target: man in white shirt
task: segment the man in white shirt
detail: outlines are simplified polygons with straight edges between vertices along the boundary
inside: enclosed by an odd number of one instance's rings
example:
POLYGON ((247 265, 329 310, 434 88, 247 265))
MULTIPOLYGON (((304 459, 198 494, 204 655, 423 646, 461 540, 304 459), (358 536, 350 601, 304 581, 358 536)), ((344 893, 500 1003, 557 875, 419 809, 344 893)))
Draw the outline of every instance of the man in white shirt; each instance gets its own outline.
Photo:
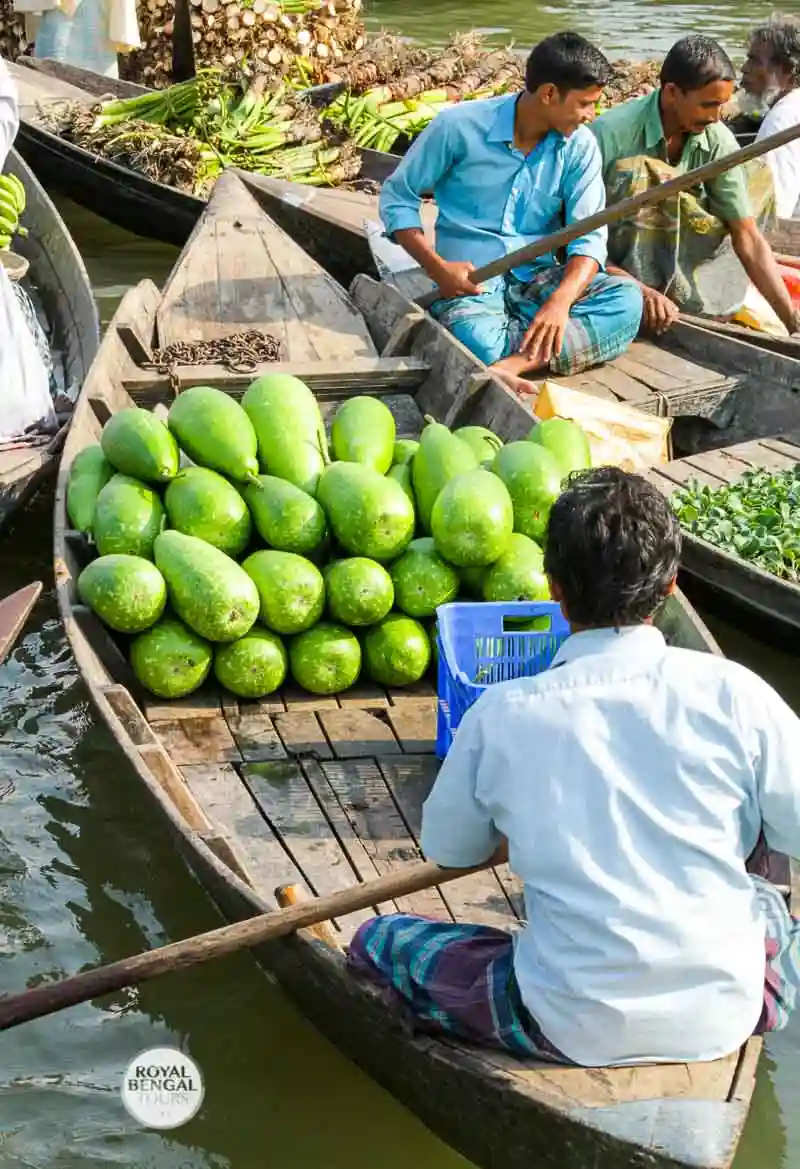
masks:
MULTIPOLYGON (((758 140, 800 124, 800 21, 787 17, 778 17, 754 31, 749 41, 747 57, 742 76, 743 86, 747 93, 769 108, 757 135, 758 140)), ((775 187, 777 215, 782 219, 800 215, 800 138, 767 154, 766 160, 771 170, 775 187)))
POLYGON ((552 509, 545 555, 547 577, 572 629, 547 672, 489 687, 464 718, 424 808, 421 843, 425 856, 447 867, 471 866, 508 851, 511 868, 524 882, 528 923, 515 938, 503 930, 397 915, 374 918, 358 929, 348 955, 353 972, 376 982, 426 1026, 530 1056, 589 1066, 714 1059, 732 1052, 750 1035, 784 1027, 800 981, 800 930, 776 889, 745 869, 762 831, 770 848, 800 856, 800 721, 765 681, 725 657, 668 647, 651 616, 675 586, 681 544, 678 523, 664 497, 642 478, 608 466, 575 477, 552 509))
POLYGON ((4 60, 0 57, 0 172, 4 167, 7 156, 16 136, 19 127, 18 108, 18 94, 16 85, 4 60))

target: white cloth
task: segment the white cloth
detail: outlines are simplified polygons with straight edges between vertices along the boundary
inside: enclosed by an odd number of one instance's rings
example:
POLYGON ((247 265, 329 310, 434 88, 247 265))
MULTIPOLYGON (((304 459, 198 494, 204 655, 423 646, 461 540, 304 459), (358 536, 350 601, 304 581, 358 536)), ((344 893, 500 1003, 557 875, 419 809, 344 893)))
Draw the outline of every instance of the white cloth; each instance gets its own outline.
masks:
POLYGON ((16 84, 4 60, 0 56, 0 172, 4 169, 7 157, 16 137, 19 125, 18 104, 18 92, 16 84))
MULTIPOLYGON (((792 142, 768 153, 765 157, 772 173, 775 189, 778 217, 787 219, 800 214, 800 137, 792 142)), ((778 101, 764 118, 756 137, 756 142, 771 135, 800 124, 800 88, 796 88, 778 101)))
POLYGON ((752 1032, 761 1012, 765 968, 764 925, 745 865, 763 826, 769 845, 796 857, 800 852, 800 720, 765 682, 740 665, 715 655, 667 647, 661 633, 650 625, 621 630, 593 630, 574 634, 563 644, 551 668, 536 677, 492 685, 466 714, 423 810, 422 849, 427 857, 445 866, 466 866, 487 860, 498 843, 498 832, 508 837, 511 868, 524 882, 528 923, 517 937, 514 962, 522 998, 548 1038, 569 1058, 586 1066, 714 1059, 734 1051, 752 1032))
POLYGON ((4 269, 0 266, 0 390, 0 441, 5 442, 21 437, 25 431, 37 425, 47 429, 55 429, 56 417, 50 393, 48 371, 39 351, 11 282, 4 269))

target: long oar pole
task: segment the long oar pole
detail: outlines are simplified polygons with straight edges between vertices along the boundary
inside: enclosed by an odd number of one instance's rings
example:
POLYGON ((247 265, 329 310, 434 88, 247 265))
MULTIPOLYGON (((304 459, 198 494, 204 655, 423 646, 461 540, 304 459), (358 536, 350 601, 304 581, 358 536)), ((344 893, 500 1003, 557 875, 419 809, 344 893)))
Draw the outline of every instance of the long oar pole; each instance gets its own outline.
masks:
MULTIPOLYGON (((470 278, 476 284, 508 272, 555 250, 592 231, 629 217, 641 208, 659 203, 674 195, 715 178, 733 168, 789 143, 800 137, 800 123, 750 145, 613 205, 597 213, 498 259, 474 271, 470 278)), ((441 294, 435 290, 420 297, 416 303, 427 309, 441 294)))
POLYGON ((491 860, 469 869, 442 868, 431 862, 417 863, 398 873, 394 873, 311 900, 211 931, 17 994, 0 998, 0 1031, 117 990, 281 937, 310 926, 451 881, 489 867, 491 860))

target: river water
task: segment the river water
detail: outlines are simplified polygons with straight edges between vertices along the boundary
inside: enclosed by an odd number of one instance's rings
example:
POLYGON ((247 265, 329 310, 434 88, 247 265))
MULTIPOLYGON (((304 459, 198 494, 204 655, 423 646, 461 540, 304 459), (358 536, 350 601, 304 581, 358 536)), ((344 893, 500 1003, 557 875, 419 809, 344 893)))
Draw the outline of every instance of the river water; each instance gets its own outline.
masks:
MULTIPOLYGON (((85 1169, 116 1164, 147 1169, 372 1169, 456 1169, 467 1164, 326 1043, 244 954, 210 964, 12 1031, 0 1038, 0 1169, 85 1169), (127 1115, 118 1089, 126 1064, 143 1049, 165 1043, 190 1052, 204 1073, 206 1092, 202 1110, 189 1124, 168 1134, 144 1130, 127 1115)), ((46 589, 13 656, 0 673, 0 991, 9 992, 217 926, 217 912, 174 852, 171 841, 103 728, 96 723, 57 618, 50 563, 50 497, 41 495, 0 542, 0 596, 38 577, 46 589)), ((612 55, 655 56, 686 30, 717 34, 734 51, 746 30, 745 4, 670 3, 663 0, 594 0, 593 6, 499 0, 465 5, 449 0, 380 0, 367 12, 371 27, 390 26, 425 39, 440 40, 457 27, 481 26, 523 46, 558 28, 575 27, 594 37, 612 55)), ((770 1040, 736 1169, 792 1169, 800 1163, 800 1024, 770 1040)), ((144 277, 163 282, 176 251, 129 236, 64 202, 61 208, 89 265, 104 324, 127 286, 144 277)), ((705 608, 704 613, 726 652, 759 670, 800 710, 800 684, 792 651, 768 647, 705 608)), ((768 16, 771 4, 748 0, 748 19, 768 16)))

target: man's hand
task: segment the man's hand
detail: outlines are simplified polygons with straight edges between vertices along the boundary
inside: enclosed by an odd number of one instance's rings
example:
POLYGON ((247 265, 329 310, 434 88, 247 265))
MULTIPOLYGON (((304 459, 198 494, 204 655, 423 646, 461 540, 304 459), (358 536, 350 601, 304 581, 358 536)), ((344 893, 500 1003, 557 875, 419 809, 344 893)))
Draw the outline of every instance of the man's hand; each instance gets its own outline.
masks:
POLYGON ((565 331, 569 320, 571 301, 556 290, 538 311, 527 331, 520 347, 520 352, 530 360, 538 365, 545 366, 560 353, 563 345, 565 331))
POLYGON ((459 261, 447 261, 437 257, 436 263, 429 269, 428 274, 436 283, 443 297, 448 299, 466 296, 476 296, 481 294, 482 288, 473 282, 472 275, 476 269, 472 263, 459 261))
POLYGON ((664 333, 677 320, 679 313, 678 306, 665 295, 649 287, 641 285, 644 300, 643 315, 643 322, 647 329, 658 334, 664 333))

